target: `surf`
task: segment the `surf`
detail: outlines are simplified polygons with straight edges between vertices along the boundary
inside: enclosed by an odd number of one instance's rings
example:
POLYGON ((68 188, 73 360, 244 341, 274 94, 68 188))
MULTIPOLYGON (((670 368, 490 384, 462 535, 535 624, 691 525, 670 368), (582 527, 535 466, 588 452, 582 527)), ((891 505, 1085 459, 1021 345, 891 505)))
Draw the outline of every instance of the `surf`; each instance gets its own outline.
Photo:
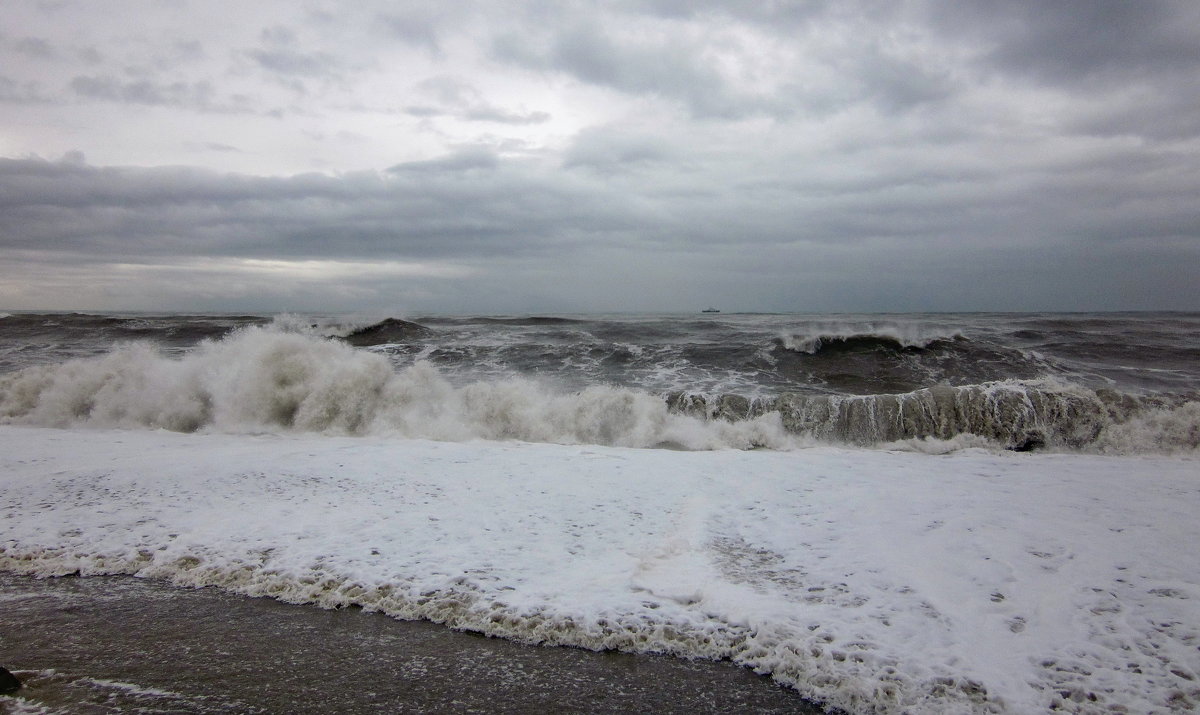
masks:
MULTIPOLYGON (((205 340, 184 354, 167 354, 151 342, 120 342, 104 355, 30 367, 0 376, 0 423, 57 427, 90 427, 224 433, 296 432, 335 435, 383 435, 457 441, 479 439, 677 449, 793 449, 816 443, 876 447, 923 440, 952 441, 969 435, 997 448, 1170 453, 1195 450, 1200 442, 1197 400, 1189 395, 1137 396, 1109 389, 1096 390, 1054 380, 1009 380, 954 386, 942 384, 902 393, 853 395, 784 391, 765 397, 678 391, 660 394, 636 388, 596 383, 579 390, 564 390, 549 381, 519 375, 454 383, 423 359, 398 368, 383 352, 356 348, 343 339, 266 325, 241 327, 220 338, 205 340)), ((391 322, 379 324, 412 336, 411 325, 391 322)), ((362 328, 353 328, 345 335, 365 335, 362 328)))

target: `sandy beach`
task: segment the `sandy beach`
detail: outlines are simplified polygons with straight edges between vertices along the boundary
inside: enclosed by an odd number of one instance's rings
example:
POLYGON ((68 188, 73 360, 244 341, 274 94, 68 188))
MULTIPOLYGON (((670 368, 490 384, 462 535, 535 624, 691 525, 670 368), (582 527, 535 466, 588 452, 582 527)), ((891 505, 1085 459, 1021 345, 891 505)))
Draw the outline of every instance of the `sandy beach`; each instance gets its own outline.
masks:
POLYGON ((794 692, 731 663, 556 648, 538 648, 456 631, 426 622, 398 620, 358 609, 327 610, 235 595, 216 589, 179 589, 156 580, 115 577, 37 579, 0 573, 3 632, 0 636, 0 660, 26 682, 16 698, 0 696, 0 712, 77 712, 127 711, 184 713, 379 712, 812 712, 794 692))

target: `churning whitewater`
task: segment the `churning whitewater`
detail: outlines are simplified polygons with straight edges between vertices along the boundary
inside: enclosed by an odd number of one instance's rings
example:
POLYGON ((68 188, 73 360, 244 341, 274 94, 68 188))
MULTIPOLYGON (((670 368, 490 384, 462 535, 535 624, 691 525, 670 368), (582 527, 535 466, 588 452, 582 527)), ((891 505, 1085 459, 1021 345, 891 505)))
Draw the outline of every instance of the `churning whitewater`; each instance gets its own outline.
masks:
MULTIPOLYGON (((1185 712, 1200 707, 1200 486, 1195 463, 1200 434, 1200 314, 828 316, 415 316, 411 317, 12 314, 0 316, 0 570, 35 576, 129 574, 332 608, 351 605, 526 642, 733 660, 776 679, 817 703, 855 713, 1185 712)), ((0 707, 37 707, 18 696, 0 696, 0 707)))
POLYGON ((0 426, 0 569, 37 576, 130 574, 333 608, 353 605, 530 643, 732 659, 795 688, 800 695, 854 713, 1185 712, 1200 705, 1200 551, 1200 492, 1194 460, 1171 457, 1119 457, 964 450, 947 456, 821 447, 797 452, 720 450, 699 452, 479 441, 468 444, 372 437, 183 434, 161 431, 64 430, 0 426))
POLYGON ((1200 406, 1195 375, 1189 369, 1200 350, 1177 334, 1200 322, 1188 316, 1106 318, 1021 317, 977 318, 976 338, 962 316, 923 320, 800 320, 784 316, 730 316, 719 319, 431 318, 420 323, 391 319, 365 325, 307 318, 58 316, 24 315, 0 318, 5 334, 4 356, 15 370, 0 376, 0 419, 9 424, 142 428, 232 433, 290 431, 345 435, 380 434, 454 441, 480 439, 694 449, 767 447, 777 449, 820 443, 944 450, 985 444, 1019 450, 1046 448, 1118 453, 1194 451, 1200 442, 1200 406), (1111 343, 1110 329, 1123 327, 1133 339, 1160 344, 1111 343))

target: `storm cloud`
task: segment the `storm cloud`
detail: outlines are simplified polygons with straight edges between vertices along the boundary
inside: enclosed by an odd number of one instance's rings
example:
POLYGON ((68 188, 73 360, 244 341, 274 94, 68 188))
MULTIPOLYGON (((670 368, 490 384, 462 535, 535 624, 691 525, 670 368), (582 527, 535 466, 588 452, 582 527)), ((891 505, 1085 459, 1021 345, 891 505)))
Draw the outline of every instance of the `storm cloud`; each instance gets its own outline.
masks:
POLYGON ((106 15, 88 4, 13 2, 0 44, 0 104, 6 108, 0 158, 0 308, 461 311, 691 310, 701 306, 777 311, 1200 309, 1200 207, 1199 17, 1183 3, 678 3, 661 1, 593 4, 492 3, 433 10, 426 4, 368 3, 348 14, 320 4, 118 4, 106 15), (123 19, 138 17, 136 42, 123 19))

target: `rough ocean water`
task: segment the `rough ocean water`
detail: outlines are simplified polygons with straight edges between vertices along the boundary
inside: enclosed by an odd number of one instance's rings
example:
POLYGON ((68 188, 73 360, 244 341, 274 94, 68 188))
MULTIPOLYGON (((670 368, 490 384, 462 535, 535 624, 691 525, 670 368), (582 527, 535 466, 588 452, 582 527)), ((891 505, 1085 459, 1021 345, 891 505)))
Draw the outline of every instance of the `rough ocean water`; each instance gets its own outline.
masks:
POLYGON ((0 419, 11 424, 146 427, 186 431, 292 430, 357 434, 382 432, 440 439, 490 438, 648 447, 782 446, 814 442, 880 446, 897 442, 985 440, 1001 446, 1120 452, 1167 452, 1196 449, 1200 424, 1200 314, 711 315, 466 317, 424 316, 375 320, 322 316, 234 316, 11 314, 0 317, 0 419))
MULTIPOLYGON (((771 677, 813 702, 855 713, 1187 712, 1200 704, 1200 469, 1200 314, 1067 314, 523 316, 115 315, 10 313, 0 320, 0 571, 33 576, 122 574, 330 608, 352 606, 527 643, 729 660, 771 677)), ((0 695, 0 706, 40 713, 51 701, 0 695)), ((54 665, 4 664, 54 687, 54 665)), ((131 686, 151 701, 162 688, 148 673, 131 686)))

